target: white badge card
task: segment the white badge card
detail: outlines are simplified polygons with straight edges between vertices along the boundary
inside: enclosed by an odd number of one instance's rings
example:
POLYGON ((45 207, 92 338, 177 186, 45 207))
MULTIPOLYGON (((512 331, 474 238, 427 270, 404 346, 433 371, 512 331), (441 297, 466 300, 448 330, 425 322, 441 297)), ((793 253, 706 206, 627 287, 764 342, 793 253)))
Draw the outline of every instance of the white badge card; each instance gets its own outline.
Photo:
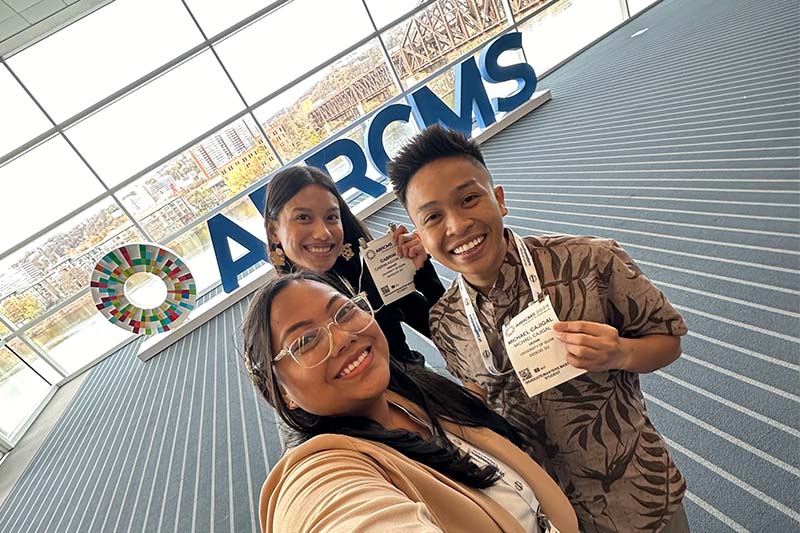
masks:
POLYGON ((533 303, 503 326, 503 339, 509 359, 525 389, 526 393, 532 397, 582 374, 587 371, 570 366, 566 360, 567 349, 565 345, 556 339, 551 325, 559 320, 549 300, 548 295, 543 300, 533 303))
POLYGON ((361 253, 376 285, 385 306, 415 291, 413 279, 416 271, 413 261, 408 258, 402 258, 397 255, 396 247, 391 234, 366 243, 366 247, 362 247, 361 253))

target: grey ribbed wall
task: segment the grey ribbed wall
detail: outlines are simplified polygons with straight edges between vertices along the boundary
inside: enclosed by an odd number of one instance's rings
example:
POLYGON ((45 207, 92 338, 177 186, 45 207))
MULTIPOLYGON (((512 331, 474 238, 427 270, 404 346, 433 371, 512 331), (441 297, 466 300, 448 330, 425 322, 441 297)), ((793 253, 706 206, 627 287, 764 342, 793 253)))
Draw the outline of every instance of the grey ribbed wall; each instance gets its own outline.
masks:
MULTIPOLYGON (((694 531, 744 530, 786 532, 800 529, 798 490, 800 474, 799 272, 800 82, 798 3, 794 0, 666 0, 541 81, 555 98, 484 145, 494 178, 505 187, 511 213, 505 222, 518 232, 591 234, 617 239, 684 314, 692 330, 684 341, 684 356, 670 367, 642 378, 650 412, 690 482, 686 505, 694 531)), ((139 363, 132 345, 95 368, 0 510, 0 531, 256 531, 257 491, 280 449, 271 414, 253 392, 239 365, 233 338, 247 302, 242 302, 147 364, 139 363)), ((408 221, 400 206, 392 204, 367 221, 377 232, 389 221, 408 221)), ((440 268, 440 276, 451 281, 453 273, 440 268)))

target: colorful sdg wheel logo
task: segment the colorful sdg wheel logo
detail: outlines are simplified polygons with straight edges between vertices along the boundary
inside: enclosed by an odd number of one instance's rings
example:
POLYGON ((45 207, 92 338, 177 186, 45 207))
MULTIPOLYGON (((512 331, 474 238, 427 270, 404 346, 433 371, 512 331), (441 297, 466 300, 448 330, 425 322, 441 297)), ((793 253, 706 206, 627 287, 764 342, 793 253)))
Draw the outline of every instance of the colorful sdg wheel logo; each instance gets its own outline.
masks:
POLYGON ((153 243, 132 243, 120 247, 109 252, 98 261, 92 273, 90 285, 92 296, 97 308, 112 324, 136 334, 152 335, 173 329, 186 319, 195 307, 197 292, 195 280, 187 265, 175 252, 153 243))

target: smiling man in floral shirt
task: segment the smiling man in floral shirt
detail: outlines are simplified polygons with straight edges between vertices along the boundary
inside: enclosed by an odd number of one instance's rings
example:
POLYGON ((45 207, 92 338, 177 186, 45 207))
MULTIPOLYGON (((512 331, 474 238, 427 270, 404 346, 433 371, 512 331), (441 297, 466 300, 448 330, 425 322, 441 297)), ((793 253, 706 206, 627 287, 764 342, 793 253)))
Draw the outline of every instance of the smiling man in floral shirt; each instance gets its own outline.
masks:
POLYGON ((502 224, 507 211, 502 188, 494 186, 478 146, 462 135, 434 125, 420 134, 390 163, 389 172, 397 195, 406 207, 428 252, 439 262, 463 276, 465 296, 456 281, 430 311, 432 337, 447 363, 448 370, 485 399, 490 407, 507 418, 528 443, 530 453, 559 480, 577 512, 583 532, 628 531, 684 532, 689 530, 682 504, 686 484, 647 413, 639 384, 639 373, 654 371, 674 361, 680 355, 680 337, 688 331, 682 318, 615 241, 588 237, 560 236, 525 237, 522 241, 529 252, 542 288, 560 321, 553 326, 556 337, 567 346, 567 363, 588 372, 530 398, 510 364, 501 335, 503 325, 527 308, 533 297, 513 235, 502 224), (491 352, 492 370, 481 356, 461 298, 469 298, 491 352))

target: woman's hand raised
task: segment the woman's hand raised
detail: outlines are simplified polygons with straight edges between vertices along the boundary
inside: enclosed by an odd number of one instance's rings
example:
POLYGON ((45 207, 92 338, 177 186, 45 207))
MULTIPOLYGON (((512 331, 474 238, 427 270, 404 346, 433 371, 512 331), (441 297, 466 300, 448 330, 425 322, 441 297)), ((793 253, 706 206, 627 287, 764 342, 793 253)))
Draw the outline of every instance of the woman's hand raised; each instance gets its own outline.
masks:
POLYGON ((423 266, 428 257, 428 255, 423 245, 419 236, 416 232, 411 233, 404 225, 398 225, 396 228, 390 231, 393 235, 393 239, 397 247, 397 252, 399 257, 406 257, 412 260, 417 271, 423 266))

